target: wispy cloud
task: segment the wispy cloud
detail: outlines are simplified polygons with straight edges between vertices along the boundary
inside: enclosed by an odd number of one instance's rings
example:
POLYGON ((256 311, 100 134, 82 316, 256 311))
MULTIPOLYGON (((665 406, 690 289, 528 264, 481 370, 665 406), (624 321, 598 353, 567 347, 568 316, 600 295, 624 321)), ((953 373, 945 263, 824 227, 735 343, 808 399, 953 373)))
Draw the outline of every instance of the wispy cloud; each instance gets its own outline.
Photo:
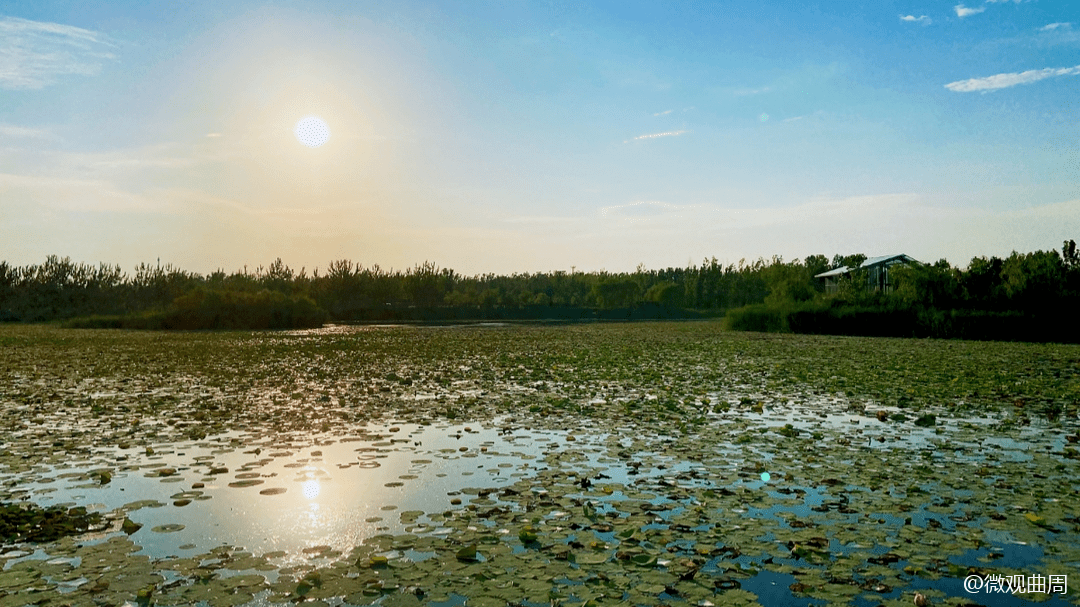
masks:
POLYGON ((923 25, 928 25, 932 23, 932 20, 928 16, 924 15, 917 17, 913 15, 900 15, 899 17, 901 21, 919 23, 923 25))
POLYGON ((652 114, 654 115, 652 116, 661 116, 666 115, 672 113, 673 110, 668 110, 652 114))
POLYGON ((5 138, 40 139, 44 139, 53 138, 52 134, 44 130, 4 124, 0 124, 0 136, 5 138))
POLYGON ((733 94, 737 96, 747 96, 759 94, 767 92, 772 89, 771 85, 759 88, 744 88, 733 91, 733 94))
POLYGON ((689 132, 691 131, 685 130, 680 130, 676 131, 672 131, 650 134, 641 135, 633 138, 633 141, 657 138, 665 137, 678 136, 689 132))
POLYGON ((968 92, 983 91, 983 92, 1025 84, 1030 84, 1044 79, 1069 75, 1080 75, 1080 65, 1069 68, 1046 68, 1039 70, 1029 70, 1024 72, 999 74, 982 78, 976 78, 948 83, 944 87, 955 92, 968 92))
POLYGON ((29 201, 30 206, 56 210, 82 212, 181 212, 184 207, 176 207, 155 197, 129 191, 108 180, 50 176, 37 176, 0 173, 0 188, 12 192, 14 201, 29 201))
POLYGON ((519 224, 555 224, 568 223, 580 221, 580 218, 565 216, 534 216, 517 216, 504 219, 505 222, 519 224))
MULTIPOLYGON (((957 4, 954 9, 958 17, 962 18, 981 13, 986 11, 987 7, 985 5, 980 7, 974 8, 967 7, 962 4, 957 4)), ((1031 0, 984 0, 986 5, 1011 3, 1018 4, 1029 1, 1031 0)))
POLYGON ((1069 22, 1056 22, 1044 26, 1040 28, 1040 31, 1053 31, 1059 29, 1071 29, 1073 23, 1069 22))
POLYGON ((783 122, 792 122, 800 120, 806 117, 806 115, 801 115, 799 116, 791 117, 783 119, 783 122))
POLYGON ((677 205, 661 201, 639 201, 620 205, 612 205, 601 208, 601 216, 626 221, 632 223, 646 222, 651 220, 665 218, 676 218, 681 216, 681 212, 689 207, 677 205))
POLYGON ((954 6, 954 9, 958 17, 963 18, 984 12, 986 9, 985 7, 973 8, 966 7, 961 4, 954 6))
POLYGON ((94 75, 99 72, 104 61, 115 59, 115 55, 107 50, 115 46, 103 34, 82 28, 54 23, 33 21, 14 17, 0 17, 0 89, 39 89, 55 82, 58 77, 69 74, 94 75))

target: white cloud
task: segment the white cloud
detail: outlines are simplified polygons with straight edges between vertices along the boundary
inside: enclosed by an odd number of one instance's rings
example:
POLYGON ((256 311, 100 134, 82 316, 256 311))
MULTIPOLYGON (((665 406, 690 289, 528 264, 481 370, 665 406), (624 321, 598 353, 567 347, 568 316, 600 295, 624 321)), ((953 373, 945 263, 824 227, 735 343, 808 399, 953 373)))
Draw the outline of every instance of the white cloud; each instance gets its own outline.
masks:
POLYGON ((94 75, 99 72, 104 61, 116 58, 108 49, 114 46, 106 36, 96 32, 72 26, 46 22, 40 22, 12 17, 1 17, 0 22, 0 89, 39 89, 55 82, 58 77, 69 74, 94 75))
POLYGON ((1046 68, 1039 70, 1030 70, 1018 73, 1004 73, 982 78, 976 78, 948 83, 944 87, 955 92, 962 92, 987 91, 1010 87, 1023 84, 1028 84, 1049 78, 1070 75, 1080 75, 1080 65, 1069 68, 1046 68))
POLYGON ((681 217, 680 211, 690 208, 661 201, 639 201, 621 205, 612 205, 601 208, 601 216, 633 223, 645 222, 656 219, 681 217))
POLYGON ((900 20, 907 22, 921 23, 923 25, 928 25, 932 23, 931 19, 927 16, 923 15, 916 17, 913 15, 900 15, 900 20))
POLYGON ((1043 26, 1039 31, 1053 31, 1059 29, 1071 29, 1073 23, 1069 22, 1056 22, 1043 26))
POLYGON ((767 92, 773 88, 770 86, 763 87, 754 89, 748 88, 744 88, 733 91, 733 94, 737 96, 747 96, 759 94, 767 92))
POLYGON ((55 176, 37 176, 0 173, 0 188, 10 191, 12 201, 22 201, 22 208, 41 208, 69 212, 177 212, 182 211, 156 198, 128 191, 109 180, 76 178, 59 178, 55 176))
POLYGON ((962 18, 981 13, 987 9, 985 7, 975 8, 968 8, 961 4, 954 6, 954 9, 958 17, 962 18))
MULTIPOLYGON (((955 208, 932 203, 914 192, 837 198, 817 197, 766 208, 708 203, 678 204, 656 200, 638 201, 604 207, 597 214, 564 221, 533 222, 526 234, 543 242, 559 242, 559 262, 547 260, 543 265, 568 268, 571 263, 582 269, 632 270, 635 263, 643 259, 650 268, 680 265, 713 255, 725 263, 776 255, 792 258, 817 253, 825 254, 861 252, 871 256, 903 252, 928 263, 944 257, 957 266, 978 255, 1007 256, 1011 250, 1030 251, 1057 246, 1080 229, 1080 199, 1018 209, 955 208)), ((509 242, 522 243, 526 223, 507 224, 509 242)))
POLYGON ((0 136, 7 138, 19 138, 48 139, 54 137, 49 132, 41 129, 27 128, 4 124, 0 124, 0 136))
POLYGON ((634 141, 639 140, 650 139, 655 138, 677 136, 690 132, 691 131, 685 130, 679 130, 677 131, 672 131, 650 134, 641 135, 633 138, 634 141))
POLYGON ((580 218, 565 216, 520 216, 510 217, 503 220, 507 223, 522 224, 539 224, 568 223, 580 221, 580 218))
POLYGON ((673 110, 668 110, 652 114, 655 116, 661 116, 666 115, 672 113, 673 110))

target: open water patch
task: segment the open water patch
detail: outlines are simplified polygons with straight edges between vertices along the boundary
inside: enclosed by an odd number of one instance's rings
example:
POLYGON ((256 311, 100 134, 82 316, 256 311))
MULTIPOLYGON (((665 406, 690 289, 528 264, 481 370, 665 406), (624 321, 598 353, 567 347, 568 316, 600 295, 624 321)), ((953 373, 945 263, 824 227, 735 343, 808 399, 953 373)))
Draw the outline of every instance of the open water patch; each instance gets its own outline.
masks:
POLYGON ((116 450, 114 456, 55 466, 40 465, 25 473, 0 475, 0 482, 17 489, 17 498, 45 506, 86 507, 142 526, 130 538, 152 558, 197 554, 219 546, 240 546, 257 553, 285 553, 284 560, 310 559, 302 550, 313 545, 328 545, 341 552, 377 534, 399 534, 408 529, 434 531, 439 525, 423 516, 407 520, 386 515, 388 506, 402 511, 443 512, 451 509, 462 487, 497 488, 535 473, 540 455, 566 433, 524 431, 495 421, 487 424, 438 425, 394 424, 370 425, 330 436, 230 433, 199 442, 157 445, 145 450, 116 450))

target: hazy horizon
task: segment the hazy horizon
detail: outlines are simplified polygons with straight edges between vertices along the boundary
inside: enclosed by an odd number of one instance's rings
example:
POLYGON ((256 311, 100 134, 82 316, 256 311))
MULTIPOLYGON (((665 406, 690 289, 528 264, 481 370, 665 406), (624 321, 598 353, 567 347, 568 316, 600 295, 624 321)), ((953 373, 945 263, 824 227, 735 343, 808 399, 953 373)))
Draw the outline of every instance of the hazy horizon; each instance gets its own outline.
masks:
POLYGON ((101 3, 9 2, 0 7, 0 241, 0 258, 16 265, 39 264, 53 254, 79 262, 119 264, 124 271, 155 261, 203 274, 269 265, 277 257, 292 268, 324 268, 335 258, 400 270, 428 261, 464 274, 681 268, 714 256, 725 264, 779 255, 788 260, 812 255, 905 253, 928 263, 944 257, 961 268, 973 257, 1053 249, 1080 235, 1080 8, 1065 1, 890 2, 756 3, 741 1, 721 4, 481 2, 191 2, 166 9, 133 1, 101 3))

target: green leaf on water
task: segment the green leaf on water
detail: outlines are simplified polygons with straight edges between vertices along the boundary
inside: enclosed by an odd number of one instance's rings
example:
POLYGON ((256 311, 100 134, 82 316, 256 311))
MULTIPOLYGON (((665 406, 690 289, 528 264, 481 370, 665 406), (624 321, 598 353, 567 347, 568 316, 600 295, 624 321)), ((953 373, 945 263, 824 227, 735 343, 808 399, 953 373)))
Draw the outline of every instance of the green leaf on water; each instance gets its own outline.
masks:
POLYGON ((1047 521, 1042 517, 1030 512, 1024 514, 1025 518, 1033 524, 1039 527, 1050 530, 1054 530, 1053 526, 1047 523, 1047 521))
POLYGON ((594 565, 606 562, 610 557, 610 553, 601 551, 601 552, 580 553, 576 555, 576 562, 580 565, 594 565))
POLYGON ((538 535, 535 529, 531 526, 526 526, 519 531, 518 538, 523 544, 527 544, 535 542, 538 540, 538 535))
POLYGON ((932 414, 926 414, 917 418, 914 422, 915 426, 926 427, 932 427, 936 425, 936 416, 932 414))
POLYGON ((129 518, 125 517, 123 522, 121 528, 123 532, 130 536, 139 530, 144 526, 140 523, 136 523, 129 518))
POLYGON ((471 544, 459 549, 456 553, 456 559, 463 561, 469 561, 469 562, 478 560, 476 544, 471 544))

